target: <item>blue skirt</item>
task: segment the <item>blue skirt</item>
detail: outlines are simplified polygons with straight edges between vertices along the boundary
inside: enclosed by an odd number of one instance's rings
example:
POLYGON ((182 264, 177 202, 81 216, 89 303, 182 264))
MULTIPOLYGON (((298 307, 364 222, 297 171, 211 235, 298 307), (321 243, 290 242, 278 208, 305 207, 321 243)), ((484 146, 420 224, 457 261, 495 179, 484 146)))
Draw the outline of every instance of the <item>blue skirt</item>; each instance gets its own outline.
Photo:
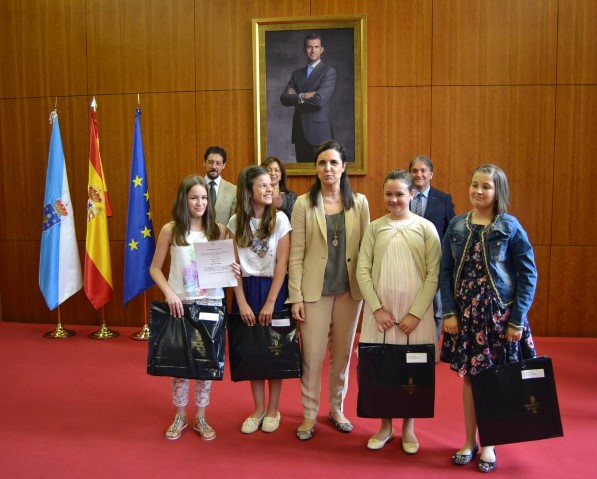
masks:
MULTIPOLYGON (((269 277, 256 277, 251 276, 242 278, 244 294, 249 305, 254 312, 259 313, 265 302, 269 293, 273 278, 269 277)), ((277 311, 288 309, 289 305, 284 305, 288 297, 288 277, 286 276, 283 283, 275 303, 274 310, 277 311)), ((239 313, 238 304, 234 296, 232 306, 232 313, 239 313)))

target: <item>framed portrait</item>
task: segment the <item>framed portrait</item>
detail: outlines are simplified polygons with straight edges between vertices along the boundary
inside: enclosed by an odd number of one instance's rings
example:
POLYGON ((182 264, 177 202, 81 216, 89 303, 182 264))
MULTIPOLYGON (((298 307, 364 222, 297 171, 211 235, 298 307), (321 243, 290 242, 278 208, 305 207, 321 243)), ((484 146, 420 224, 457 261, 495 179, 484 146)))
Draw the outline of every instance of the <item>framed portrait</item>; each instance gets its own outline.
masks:
POLYGON ((323 141, 333 139, 347 150, 347 174, 362 175, 367 174, 367 100, 366 15, 336 15, 321 17, 301 17, 262 19, 253 19, 254 102, 255 148, 257 163, 261 164, 270 156, 279 158, 284 164, 288 175, 312 175, 314 171, 314 148, 323 141))

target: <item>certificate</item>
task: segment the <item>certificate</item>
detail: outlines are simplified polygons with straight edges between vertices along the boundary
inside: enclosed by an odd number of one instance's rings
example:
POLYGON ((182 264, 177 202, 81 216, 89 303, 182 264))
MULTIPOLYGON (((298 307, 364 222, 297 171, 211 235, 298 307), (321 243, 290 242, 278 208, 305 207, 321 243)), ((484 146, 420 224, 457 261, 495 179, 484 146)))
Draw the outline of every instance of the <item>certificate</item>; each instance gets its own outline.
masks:
POLYGON ((235 260, 233 244, 231 239, 223 240, 211 241, 200 243, 194 243, 195 259, 197 265, 199 281, 199 287, 203 289, 233 287, 238 285, 237 280, 230 266, 235 260))

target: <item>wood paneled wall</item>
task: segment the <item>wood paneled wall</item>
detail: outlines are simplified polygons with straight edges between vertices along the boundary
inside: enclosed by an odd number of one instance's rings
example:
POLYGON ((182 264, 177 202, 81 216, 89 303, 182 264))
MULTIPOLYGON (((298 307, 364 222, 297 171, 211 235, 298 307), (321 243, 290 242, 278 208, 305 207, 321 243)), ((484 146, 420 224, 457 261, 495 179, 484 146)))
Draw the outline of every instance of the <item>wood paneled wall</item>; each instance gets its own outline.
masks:
MULTIPOLYGON (((0 320, 56 323, 56 312, 48 311, 38 286, 41 217, 50 131, 47 119, 57 101, 81 257, 85 246, 85 217, 89 143, 89 102, 97 96, 101 155, 115 214, 109 222, 115 294, 104 310, 108 326, 143 325, 143 295, 136 297, 125 310, 122 303, 124 242, 134 115, 140 93, 143 135, 155 231, 168 221, 172 198, 181 177, 193 172, 203 173, 202 153, 208 145, 223 145, 230 157, 223 175, 233 182, 242 167, 254 162, 251 19, 365 13, 368 21, 368 175, 350 178, 354 188, 369 196, 372 219, 383 215, 381 182, 389 169, 406 166, 414 154, 430 154, 436 166, 434 185, 453 194, 458 213, 467 210, 467 183, 474 166, 493 161, 506 169, 512 188, 512 213, 520 218, 534 244, 540 277, 531 320, 536 335, 597 336, 589 299, 597 287, 597 229, 592 218, 591 192, 597 173, 594 158, 597 145, 597 4, 591 0, 212 0, 175 0, 164 2, 145 0, 6 0, 0 3, 0 60, 0 170, 1 194, 0 249, 3 265, 0 280, 0 320)), ((60 306, 64 324, 100 324, 97 314, 82 291, 60 306)), ((309 187, 312 177, 291 177, 291 187, 300 194, 309 187)), ((147 301, 161 296, 155 288, 148 292, 147 301)))

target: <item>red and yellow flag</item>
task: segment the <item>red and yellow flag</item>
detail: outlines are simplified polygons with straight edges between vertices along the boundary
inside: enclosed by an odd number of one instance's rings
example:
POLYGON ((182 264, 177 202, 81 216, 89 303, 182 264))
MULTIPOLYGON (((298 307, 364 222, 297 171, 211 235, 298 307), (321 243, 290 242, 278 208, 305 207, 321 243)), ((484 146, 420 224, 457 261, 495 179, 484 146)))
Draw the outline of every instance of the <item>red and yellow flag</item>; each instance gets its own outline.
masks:
POLYGON ((84 280, 84 287, 86 295, 94 307, 98 309, 112 299, 113 289, 107 218, 112 215, 99 149, 99 137, 97 123, 97 111, 92 111, 91 116, 89 169, 87 211, 87 229, 84 280))

